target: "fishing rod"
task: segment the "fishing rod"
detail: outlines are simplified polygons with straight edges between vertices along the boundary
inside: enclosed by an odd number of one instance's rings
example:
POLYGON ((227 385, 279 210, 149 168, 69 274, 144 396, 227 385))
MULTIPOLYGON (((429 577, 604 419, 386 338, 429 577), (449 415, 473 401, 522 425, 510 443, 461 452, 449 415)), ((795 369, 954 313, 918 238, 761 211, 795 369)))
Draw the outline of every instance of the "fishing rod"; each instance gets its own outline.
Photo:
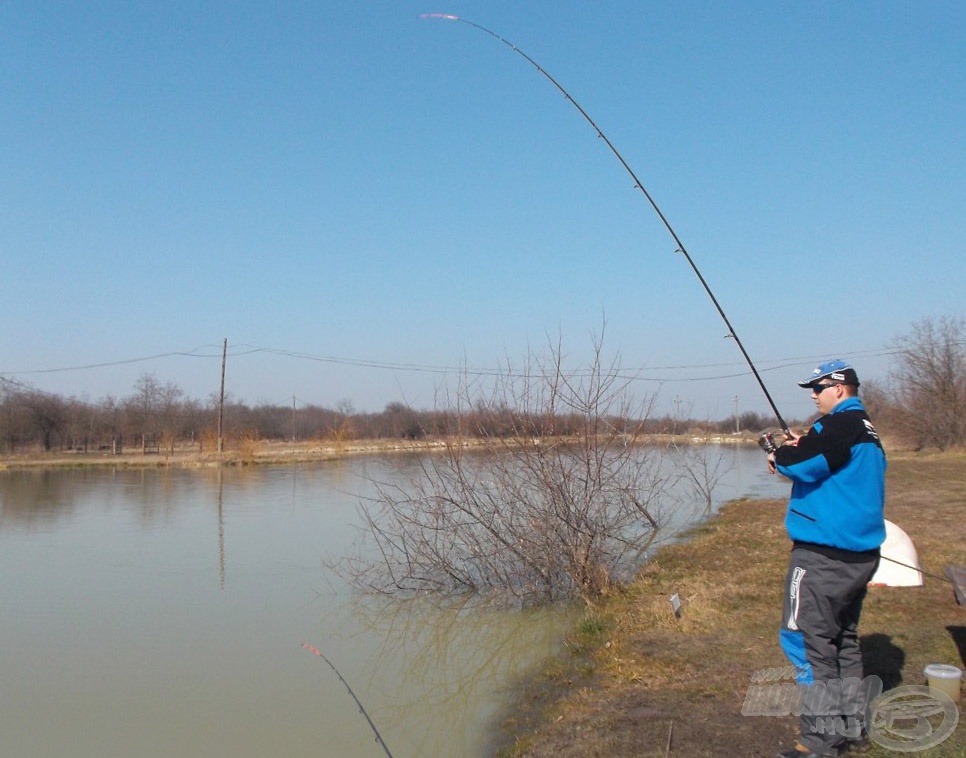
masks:
POLYGON ((350 686, 332 662, 317 648, 306 643, 302 643, 302 647, 308 650, 326 662, 335 673, 357 705, 360 711, 367 721, 375 736, 376 741, 382 748, 388 757, 392 758, 392 755, 372 720, 359 699, 350 686))
POLYGON ((727 336, 734 340, 764 394, 786 437, 791 438, 791 433, 754 364, 723 309, 679 237, 653 198, 627 162, 595 122, 560 83, 532 58, 516 46, 500 35, 485 27, 456 15, 436 13, 421 14, 420 18, 462 22, 487 34, 506 45, 522 57, 555 86, 593 128, 611 151, 634 181, 635 188, 641 191, 677 245, 677 249, 685 258, 706 292, 729 331, 727 336))

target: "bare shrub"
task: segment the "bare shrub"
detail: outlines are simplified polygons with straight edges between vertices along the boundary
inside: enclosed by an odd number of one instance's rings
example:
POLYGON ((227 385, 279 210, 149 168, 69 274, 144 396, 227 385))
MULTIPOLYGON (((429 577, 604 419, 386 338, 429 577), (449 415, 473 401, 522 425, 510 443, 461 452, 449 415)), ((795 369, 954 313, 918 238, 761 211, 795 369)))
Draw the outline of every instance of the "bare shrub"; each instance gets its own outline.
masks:
POLYGON ((207 452, 211 453, 217 451, 217 431, 212 427, 204 427, 198 436, 199 452, 207 452))
POLYGON ((332 421, 331 426, 326 435, 335 444, 337 449, 341 450, 343 445, 347 440, 351 439, 354 433, 352 421, 352 417, 354 410, 351 401, 346 398, 338 402, 336 408, 337 412, 332 421))
POLYGON ((260 443, 260 437, 257 430, 253 429, 246 429, 237 435, 235 441, 240 459, 246 463, 254 463, 260 443))
POLYGON ((421 457, 419 473, 403 486, 376 483, 377 495, 360 507, 365 526, 358 556, 341 564, 340 571, 358 587, 389 593, 485 593, 529 604, 575 597, 593 599, 627 576, 661 527, 651 508, 670 486, 672 475, 662 463, 662 451, 637 444, 650 406, 633 402, 616 360, 605 366, 597 338, 590 366, 579 371, 565 371, 559 344, 549 348, 546 357, 530 357, 520 371, 508 368, 482 400, 479 381, 462 380, 456 397, 458 428, 439 454, 421 457), (482 440, 472 450, 462 443, 467 433, 482 440), (499 434, 486 434, 486 428, 499 429, 499 434))

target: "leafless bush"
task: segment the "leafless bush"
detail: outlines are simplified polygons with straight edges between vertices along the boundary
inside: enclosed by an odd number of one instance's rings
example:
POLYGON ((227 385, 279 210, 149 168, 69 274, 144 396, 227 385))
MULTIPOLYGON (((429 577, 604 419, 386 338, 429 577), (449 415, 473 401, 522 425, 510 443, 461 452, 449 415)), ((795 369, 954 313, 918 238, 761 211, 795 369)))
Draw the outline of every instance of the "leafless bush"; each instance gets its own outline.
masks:
POLYGON ((966 319, 946 317, 937 322, 928 319, 915 323, 908 334, 902 336, 896 341, 898 365, 893 374, 895 408, 891 412, 900 433, 909 438, 916 448, 936 447, 941 450, 966 444, 966 319))
POLYGON ((357 587, 389 593, 489 593, 531 604, 573 597, 594 598, 624 577, 661 528, 651 508, 670 486, 672 474, 663 464, 661 451, 637 444, 649 407, 634 403, 616 362, 603 364, 600 340, 595 340, 592 363, 581 371, 564 371, 560 346, 551 346, 545 358, 529 358, 522 370, 507 369, 484 401, 479 399, 480 386, 464 379, 456 396, 458 408, 474 408, 474 414, 455 413, 461 424, 474 423, 474 429, 459 428, 440 454, 421 458, 419 474, 404 485, 377 484, 377 496, 360 506, 365 526, 359 556, 376 555, 375 561, 359 557, 342 564, 341 570, 357 587), (464 434, 478 435, 496 416, 500 418, 501 435, 482 435, 482 444, 471 449, 463 444, 464 434), (569 432, 565 437, 556 432, 560 421, 565 421, 569 432))
POLYGON ((253 463, 256 457, 260 443, 260 438, 256 429, 246 429, 235 436, 233 440, 240 456, 241 460, 246 463, 253 463))
POLYGON ((705 516, 710 515, 712 509, 714 493, 726 472, 726 461, 717 448, 707 445, 679 445, 674 448, 675 457, 674 464, 684 485, 677 498, 701 504, 705 516))

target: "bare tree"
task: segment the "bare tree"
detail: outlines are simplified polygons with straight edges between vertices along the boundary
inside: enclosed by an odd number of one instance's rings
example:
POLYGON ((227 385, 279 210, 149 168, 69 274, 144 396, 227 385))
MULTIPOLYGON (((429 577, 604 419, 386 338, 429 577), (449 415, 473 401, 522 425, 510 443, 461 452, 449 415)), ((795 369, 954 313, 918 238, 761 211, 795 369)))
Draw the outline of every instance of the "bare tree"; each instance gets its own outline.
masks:
POLYGON ((914 323, 909 333, 898 338, 896 342, 898 365, 892 376, 896 405, 893 410, 898 429, 919 448, 930 446, 943 450, 955 446, 962 446, 966 440, 966 318, 945 317, 936 322, 930 319, 914 323))
POLYGON ((49 452, 52 448, 54 436, 62 433, 67 421, 67 409, 65 401, 59 396, 39 391, 33 391, 22 394, 20 402, 28 409, 32 424, 37 433, 44 450, 49 452))
POLYGON ((894 426, 895 404, 886 384, 875 379, 863 379, 861 383, 861 394, 862 402, 869 415, 877 427, 890 427, 894 426))
POLYGON ((182 431, 184 404, 184 392, 177 384, 170 382, 162 383, 153 374, 145 373, 140 376, 134 387, 135 392, 126 402, 127 411, 135 426, 135 432, 140 435, 149 434, 157 435, 171 453, 182 431))
POLYGON ((378 496, 360 506, 365 525, 359 555, 338 567, 357 587, 389 593, 486 593, 530 604, 570 597, 594 598, 628 575, 661 526, 650 510, 670 485, 671 477, 659 450, 636 444, 650 406, 634 404, 617 362, 603 364, 600 339, 596 339, 591 364, 583 370, 565 371, 559 344, 549 348, 547 358, 529 358, 521 371, 506 370, 483 401, 478 397, 482 387, 463 378, 456 398, 457 412, 472 407, 474 414, 456 412, 458 427, 441 454, 421 457, 419 474, 404 486, 377 484, 378 496), (473 451, 463 444, 467 435, 483 435, 473 451), (557 433, 562 420, 570 433, 564 436, 557 433), (486 434, 486 428, 499 428, 500 434, 486 434), (629 418, 640 419, 636 425, 626 424, 629 418), (623 419, 620 429, 612 420, 623 419))
POLYGON ((387 404, 384 410, 383 415, 388 423, 389 433, 391 437, 413 440, 419 439, 425 436, 425 430, 419 419, 419 414, 404 402, 394 401, 387 404))
POLYGON ((2 449, 13 454, 18 443, 22 442, 27 435, 28 422, 27 417, 27 412, 20 401, 22 393, 22 385, 0 376, 0 429, 2 429, 2 449))

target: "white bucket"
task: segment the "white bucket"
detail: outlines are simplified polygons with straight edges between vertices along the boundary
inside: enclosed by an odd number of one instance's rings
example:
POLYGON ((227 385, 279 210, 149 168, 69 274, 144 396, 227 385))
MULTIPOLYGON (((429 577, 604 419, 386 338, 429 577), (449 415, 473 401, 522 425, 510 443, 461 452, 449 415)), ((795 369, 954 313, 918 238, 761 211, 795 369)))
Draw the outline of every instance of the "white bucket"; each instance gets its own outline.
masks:
POLYGON ((930 664, 925 667, 924 672, 929 687, 943 692, 955 701, 959 701, 962 675, 962 671, 955 666, 944 664, 930 664))

